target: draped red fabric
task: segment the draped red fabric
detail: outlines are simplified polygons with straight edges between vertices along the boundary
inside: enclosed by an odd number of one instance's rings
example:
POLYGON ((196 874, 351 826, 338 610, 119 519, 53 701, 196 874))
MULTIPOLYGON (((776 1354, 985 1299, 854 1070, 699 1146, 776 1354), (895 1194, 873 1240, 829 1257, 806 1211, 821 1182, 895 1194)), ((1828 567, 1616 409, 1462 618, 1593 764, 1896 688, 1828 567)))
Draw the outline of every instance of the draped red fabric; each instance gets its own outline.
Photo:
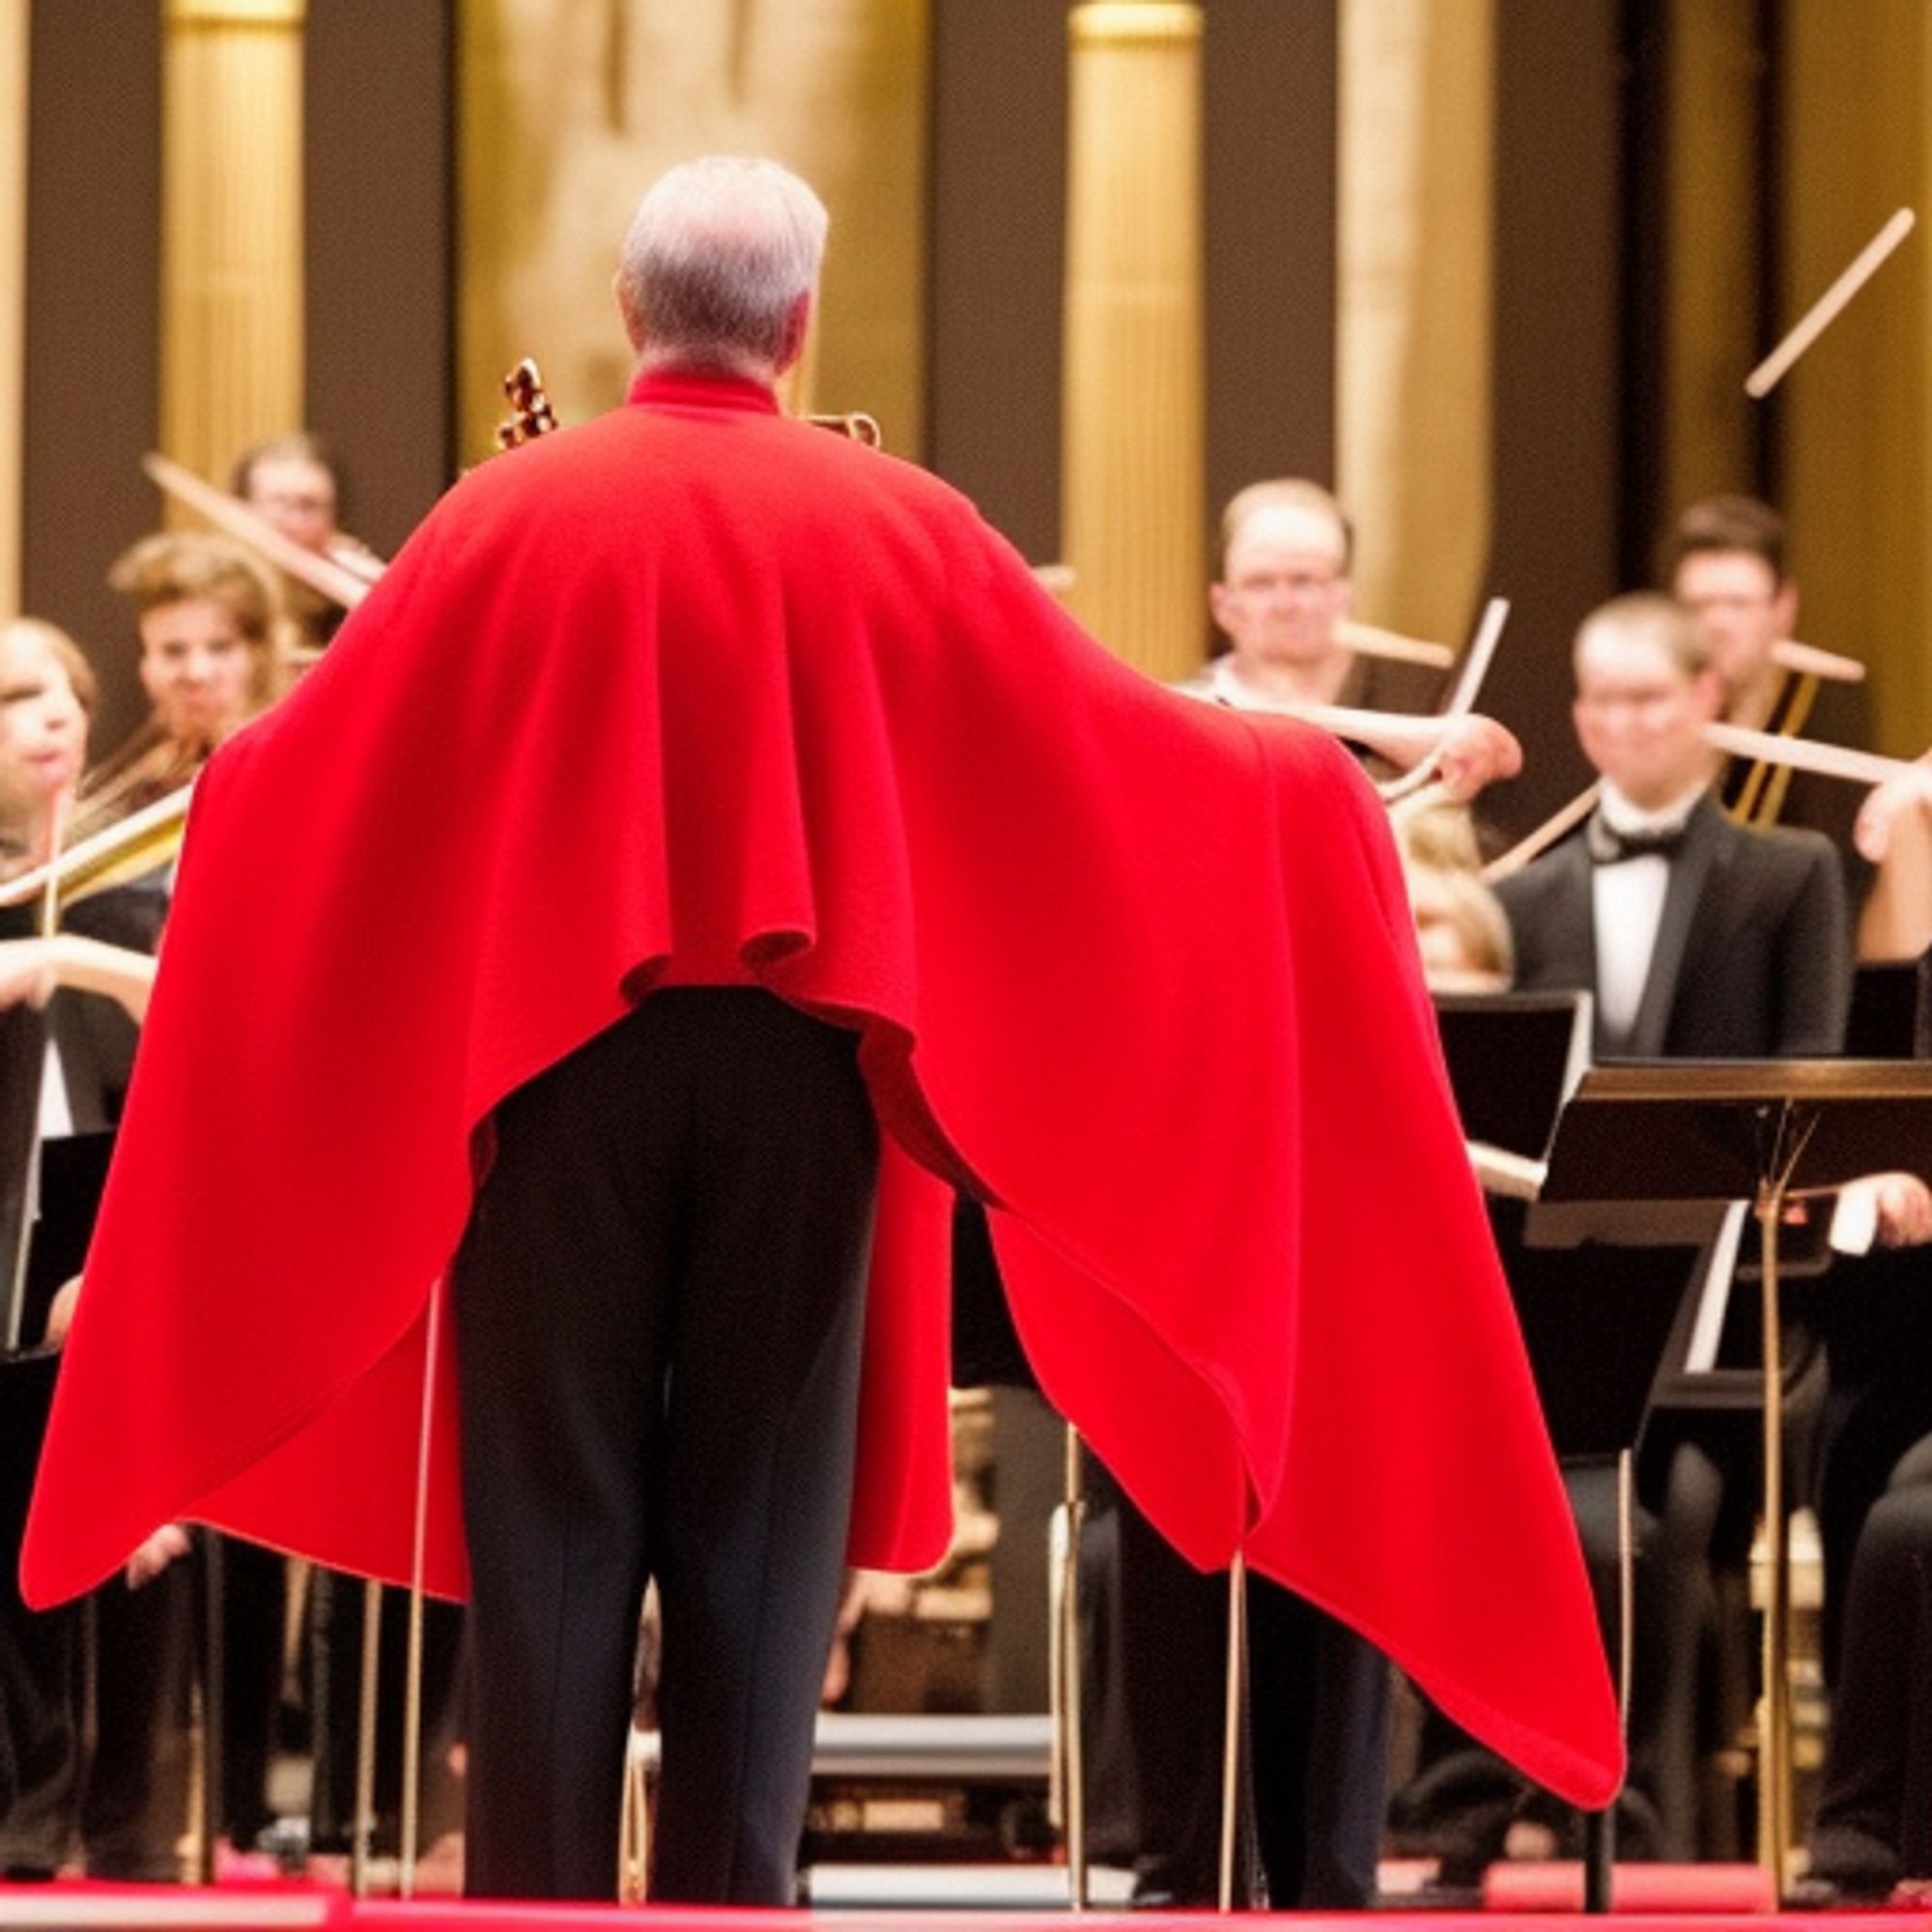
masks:
POLYGON ((192 1517, 353 1571, 409 1576, 425 1392, 433 1386, 426 1576, 447 1594, 465 1587, 448 1292, 427 1373, 431 1297, 459 1241, 493 1104, 666 983, 754 983, 856 1029, 887 1145, 868 1321, 853 1561, 920 1567, 946 1544, 947 1182, 983 1196, 1020 1329, 1045 1388, 1175 1544, 1205 1567, 1235 1550, 1365 1632, 1466 1725, 1571 1799, 1604 1803, 1621 1775, 1617 1722, 1578 1549, 1453 1114, 1380 806, 1343 754, 1317 734, 1175 697, 1093 645, 962 498, 913 468, 779 416, 760 388, 658 377, 611 415, 491 461, 440 502, 300 690, 216 755, 202 781, 135 1082, 60 1386, 24 1554, 24 1587, 43 1605, 93 1585, 160 1520, 192 1517))

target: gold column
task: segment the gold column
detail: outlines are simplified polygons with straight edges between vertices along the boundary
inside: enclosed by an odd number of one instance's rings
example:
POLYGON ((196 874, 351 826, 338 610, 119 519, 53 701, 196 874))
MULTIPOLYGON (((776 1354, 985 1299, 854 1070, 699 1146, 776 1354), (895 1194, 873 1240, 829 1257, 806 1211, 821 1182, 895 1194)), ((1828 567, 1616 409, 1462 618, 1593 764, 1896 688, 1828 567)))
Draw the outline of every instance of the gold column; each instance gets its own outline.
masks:
POLYGON ((794 407, 875 414, 894 454, 918 458, 924 415, 925 274, 932 24, 930 0, 786 0, 786 5, 694 4, 689 0, 583 0, 566 9, 546 0, 465 0, 452 11, 458 65, 459 201, 458 425, 469 461, 487 457, 501 406, 500 376, 524 354, 537 356, 561 421, 578 422, 621 401, 633 365, 611 298, 611 278, 625 226, 644 187, 672 164, 710 153, 767 154, 797 169, 818 190, 831 214, 830 243, 806 371, 790 395, 794 407))
POLYGON ((306 0, 163 0, 161 355, 160 433, 163 451, 204 476, 220 480, 242 446, 264 436, 301 426, 304 412, 301 60, 306 0))
POLYGON ((1485 579, 1491 536, 1493 0, 1343 0, 1341 11, 1336 485, 1358 528, 1355 605, 1361 615, 1420 636, 1455 639, 1467 632, 1485 579))
POLYGON ((1149 0, 1110 0, 1072 8, 1063 442, 1062 550, 1075 576, 1069 603, 1081 620, 1127 661, 1163 679, 1186 675, 1200 662, 1206 580, 1199 6, 1149 0))
POLYGON ((19 0, 0 13, 0 391, 10 402, 0 409, 0 622, 18 613, 21 585, 23 444, 24 338, 27 248, 26 216, 30 0, 19 0))
POLYGON ((1792 566, 1803 595, 1799 625, 1803 637, 1867 661, 1878 741, 1884 751, 1917 755, 1932 737, 1932 372, 1927 324, 1932 324, 1932 243, 1922 218, 1932 200, 1932 19, 1921 0, 1869 0, 1856 8, 1787 8, 1780 13, 1782 297, 1776 334, 1797 319, 1901 205, 1918 208, 1922 224, 1783 379, 1769 404, 1779 430, 1792 566))

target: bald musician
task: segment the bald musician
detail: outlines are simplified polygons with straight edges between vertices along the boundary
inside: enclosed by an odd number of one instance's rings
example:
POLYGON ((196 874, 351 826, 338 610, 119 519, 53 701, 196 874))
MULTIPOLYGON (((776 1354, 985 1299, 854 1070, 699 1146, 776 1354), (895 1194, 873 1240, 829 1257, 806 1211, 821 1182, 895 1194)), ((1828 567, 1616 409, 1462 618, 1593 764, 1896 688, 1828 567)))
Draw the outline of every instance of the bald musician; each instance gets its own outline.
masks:
POLYGON ((1400 667, 1354 650, 1346 633, 1353 603, 1353 527, 1336 497, 1311 478, 1264 479, 1237 492, 1222 512, 1220 575, 1209 588, 1209 613, 1228 647, 1177 688, 1187 695, 1236 709, 1303 717, 1337 731, 1385 766, 1406 771, 1433 754, 1451 795, 1463 801, 1520 768, 1520 747, 1499 724, 1478 714, 1439 718, 1403 709, 1416 681, 1400 667))
MULTIPOLYGON (((1384 1660, 1360 1638, 1265 1577, 1249 1578, 1248 1773, 1237 1896, 1277 1910, 1361 1908, 1373 1898, 1380 1832, 1390 1678, 1384 1660)), ((1211 1906, 1218 1892, 1228 1585, 1225 1574, 1202 1575, 1176 1552, 1124 1495, 1117 1495, 1118 1572, 1111 1600, 1117 1626, 1117 1702, 1129 1760, 1135 1904, 1146 1907, 1211 1906)), ((1352 608, 1352 528, 1335 497, 1308 478, 1263 480, 1238 492, 1223 511, 1221 567, 1208 594, 1210 615, 1229 645, 1179 690, 1236 709, 1293 712, 1315 704, 1373 708, 1378 694, 1377 664, 1352 652, 1340 630, 1352 608)))

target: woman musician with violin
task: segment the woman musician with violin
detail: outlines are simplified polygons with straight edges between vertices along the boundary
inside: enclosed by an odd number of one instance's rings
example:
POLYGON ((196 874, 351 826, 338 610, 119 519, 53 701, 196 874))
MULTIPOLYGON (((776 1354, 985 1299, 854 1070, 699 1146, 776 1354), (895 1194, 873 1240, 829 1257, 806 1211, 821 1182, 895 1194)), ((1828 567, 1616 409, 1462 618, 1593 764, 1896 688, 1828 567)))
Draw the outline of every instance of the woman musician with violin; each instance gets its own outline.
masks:
MULTIPOLYGON (((82 1618, 66 1610, 49 1617, 27 1612, 16 1596, 11 1559, 0 1586, 0 1865, 10 1877, 48 1876, 64 1861, 78 1822, 95 1870, 124 1877, 172 1876, 172 1834, 156 1798, 172 1784, 185 1806, 185 1783, 169 1776, 164 1739, 175 1727, 169 1674, 154 1666, 185 1643, 185 1600, 179 1585, 137 1605, 117 1587, 87 1607, 93 1617, 100 1714, 95 1761, 84 1773, 80 1758, 82 1618)), ((4 1179, 16 1216, 35 1212, 26 1195, 41 1136, 76 1150, 99 1147, 128 1077, 153 963, 140 949, 69 932, 0 939, 0 1079, 11 1159, 4 1179)), ((0 871, 16 874, 52 856, 84 762, 96 681, 80 651, 55 628, 22 619, 0 632, 0 871)), ((85 1229, 51 1211, 34 1230, 23 1314, 9 1320, 17 1344, 0 1364, 6 1393, 0 1399, 0 1514, 7 1551, 16 1548, 71 1294, 52 1291, 77 1268, 85 1229)), ((32 905, 9 910, 2 931, 32 932, 32 905)))
MULTIPOLYGON (((116 564, 110 581, 134 603, 150 720, 85 785, 79 784, 96 685, 82 653, 54 627, 24 619, 0 631, 0 1136, 8 1152, 0 1182, 27 1268, 14 1283, 5 1416, 5 1536, 15 1547, 90 1217, 129 1075, 166 906, 168 841, 140 840, 136 878, 84 897, 64 856, 113 847, 116 824, 181 821, 161 801, 178 797, 213 746, 273 696, 283 680, 283 622, 275 585, 239 548, 214 537, 160 534, 134 547, 116 564)), ((81 1626, 26 1614, 13 1590, 11 1560, 1 1601, 0 1867, 16 1876, 48 1875, 65 1861, 76 1829, 91 1875, 154 1880, 179 1877, 176 1844, 188 1805, 186 1694, 192 1630, 192 1590, 179 1572, 140 1594, 110 1584, 89 1604, 95 1749, 81 1762, 81 1626)), ((279 1685, 281 1560, 275 1557, 260 1621, 270 1620, 269 1698, 279 1685)), ((258 1722, 262 1741, 236 1792, 261 1818, 271 1702, 258 1722)), ((186 1547, 180 1531, 163 1531, 148 1555, 156 1568, 186 1547)))

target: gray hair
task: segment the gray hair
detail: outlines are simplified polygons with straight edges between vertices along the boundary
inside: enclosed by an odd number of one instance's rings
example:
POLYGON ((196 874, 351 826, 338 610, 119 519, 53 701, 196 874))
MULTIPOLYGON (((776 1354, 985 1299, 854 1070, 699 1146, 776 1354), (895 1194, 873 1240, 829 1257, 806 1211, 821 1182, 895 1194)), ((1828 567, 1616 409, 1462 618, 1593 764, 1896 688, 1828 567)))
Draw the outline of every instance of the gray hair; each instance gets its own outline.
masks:
POLYGON ((622 245, 616 279, 616 294, 633 344, 658 358, 733 369, 774 370, 785 352, 793 309, 816 286, 829 218, 816 194, 797 176, 769 159, 714 156, 681 165, 661 178, 644 195, 622 245))

